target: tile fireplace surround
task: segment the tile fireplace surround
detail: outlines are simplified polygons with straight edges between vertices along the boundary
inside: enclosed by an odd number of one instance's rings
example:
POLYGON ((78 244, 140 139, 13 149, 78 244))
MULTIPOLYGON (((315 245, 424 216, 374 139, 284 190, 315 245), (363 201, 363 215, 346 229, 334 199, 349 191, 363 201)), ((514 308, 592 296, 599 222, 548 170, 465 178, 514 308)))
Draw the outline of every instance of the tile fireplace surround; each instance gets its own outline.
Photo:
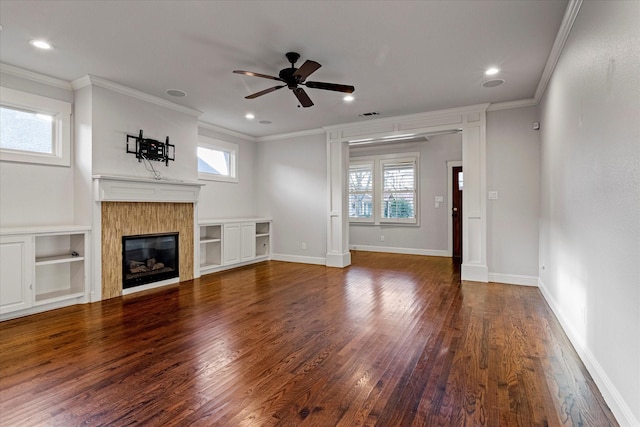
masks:
POLYGON ((122 236, 174 232, 179 232, 179 281, 194 279, 194 271, 196 251, 194 238, 197 224, 197 204, 201 183, 96 175, 93 179, 94 201, 97 205, 94 211, 94 262, 91 301, 112 298, 122 295, 122 236))

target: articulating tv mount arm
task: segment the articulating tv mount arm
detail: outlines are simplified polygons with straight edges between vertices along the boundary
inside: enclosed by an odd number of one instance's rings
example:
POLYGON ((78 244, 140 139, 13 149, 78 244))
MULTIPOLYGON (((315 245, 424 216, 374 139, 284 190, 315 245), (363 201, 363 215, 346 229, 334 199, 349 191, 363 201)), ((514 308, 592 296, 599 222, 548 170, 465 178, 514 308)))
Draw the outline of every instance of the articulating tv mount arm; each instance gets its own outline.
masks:
POLYGON ((134 154, 140 163, 142 159, 160 161, 164 162, 167 167, 169 162, 175 160, 175 145, 169 143, 169 138, 167 135, 165 143, 159 141, 143 137, 143 130, 140 130, 139 136, 127 135, 127 141, 126 152, 134 154), (130 151, 129 146, 129 142, 131 139, 135 140, 135 151, 130 151))

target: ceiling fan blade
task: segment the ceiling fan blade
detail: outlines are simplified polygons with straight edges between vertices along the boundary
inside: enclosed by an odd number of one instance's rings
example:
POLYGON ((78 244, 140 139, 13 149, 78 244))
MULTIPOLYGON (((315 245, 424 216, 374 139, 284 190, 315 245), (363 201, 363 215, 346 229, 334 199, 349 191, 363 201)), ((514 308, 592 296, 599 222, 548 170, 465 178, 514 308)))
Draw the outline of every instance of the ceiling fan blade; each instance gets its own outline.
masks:
POLYGON ((304 83, 308 88, 321 89, 325 90, 329 90, 347 93, 353 93, 355 89, 354 86, 322 82, 309 81, 309 82, 304 83))
POLYGON ((293 89, 293 91, 300 103, 303 107, 310 107, 314 105, 313 103, 305 91, 301 88, 297 88, 293 89))
POLYGON ((299 82, 303 82, 306 78, 314 72, 321 67, 321 64, 310 60, 305 61, 301 67, 296 70, 293 74, 294 77, 299 77, 299 82))
POLYGON ((250 95, 246 96, 245 99, 253 99, 284 87, 287 85, 280 85, 278 86, 272 87, 250 95))
POLYGON ((282 81, 282 79, 278 77, 272 76, 267 75, 253 72, 240 70, 234 70, 233 73, 246 75, 249 76, 253 76, 258 77, 275 80, 282 81))

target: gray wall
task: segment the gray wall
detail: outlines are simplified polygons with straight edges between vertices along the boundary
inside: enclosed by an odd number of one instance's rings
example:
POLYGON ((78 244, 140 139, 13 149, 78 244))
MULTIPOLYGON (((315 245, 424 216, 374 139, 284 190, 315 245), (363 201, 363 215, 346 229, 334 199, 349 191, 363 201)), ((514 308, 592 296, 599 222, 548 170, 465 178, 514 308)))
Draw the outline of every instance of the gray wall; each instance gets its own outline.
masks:
POLYGON ((254 173, 255 167, 255 142, 246 140, 217 132, 200 126, 198 133, 205 136, 227 142, 238 144, 238 151, 237 155, 238 163, 238 182, 207 181, 201 180, 200 182, 205 184, 201 189, 198 207, 198 214, 200 219, 214 219, 244 217, 253 217, 257 215, 257 203, 254 190, 256 177, 254 173))
POLYGON ((274 259, 324 264, 326 255, 327 229, 327 185, 326 138, 324 134, 307 136, 256 143, 256 159, 255 192, 258 203, 258 213, 273 218, 272 248, 274 259), (306 243, 307 248, 302 250, 302 243, 306 243))
POLYGON ((538 273, 538 225, 539 203, 539 131, 533 130, 532 124, 539 121, 538 106, 487 112, 487 190, 498 192, 498 200, 487 200, 487 260, 491 281, 537 285, 538 273))
POLYGON ((419 215, 419 225, 380 225, 350 224, 349 229, 349 243, 352 248, 364 247, 369 250, 377 250, 446 256, 450 237, 448 233, 448 214, 447 202, 449 198, 447 183, 447 161, 462 161, 462 141, 461 134, 430 136, 429 142, 404 144, 399 143, 367 148, 351 148, 350 159, 355 160, 359 157, 383 154, 414 152, 420 152, 419 215), (435 208, 435 196, 443 196, 445 201, 435 208), (380 240, 384 235, 384 243, 380 240))
POLYGON ((547 298, 621 424, 640 426, 640 24, 640 1, 588 2, 583 3, 541 104, 541 164, 540 271, 541 289, 547 298))

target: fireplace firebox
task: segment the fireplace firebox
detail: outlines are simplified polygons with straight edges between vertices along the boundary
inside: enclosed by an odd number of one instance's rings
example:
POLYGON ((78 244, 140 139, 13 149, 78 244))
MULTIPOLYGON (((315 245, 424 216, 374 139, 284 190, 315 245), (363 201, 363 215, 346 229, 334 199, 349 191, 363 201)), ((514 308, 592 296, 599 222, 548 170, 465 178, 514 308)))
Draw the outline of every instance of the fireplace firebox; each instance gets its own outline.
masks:
POLYGON ((178 239, 179 233, 165 233, 161 234, 152 234, 128 236, 122 236, 122 253, 123 289, 126 289, 163 280, 179 277, 179 254, 178 239))

